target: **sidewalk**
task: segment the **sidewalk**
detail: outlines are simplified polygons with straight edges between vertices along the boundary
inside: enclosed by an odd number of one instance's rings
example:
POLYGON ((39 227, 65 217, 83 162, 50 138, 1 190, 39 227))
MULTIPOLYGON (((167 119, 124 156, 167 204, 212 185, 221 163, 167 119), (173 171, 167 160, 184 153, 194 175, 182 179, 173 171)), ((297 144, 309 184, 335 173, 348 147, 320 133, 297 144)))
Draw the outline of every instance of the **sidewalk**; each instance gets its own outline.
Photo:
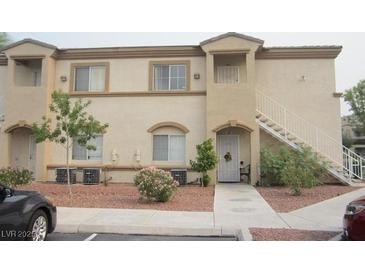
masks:
POLYGON ((323 201, 319 203, 315 204, 287 213, 280 213, 279 215, 293 228, 300 229, 313 230, 342 231, 342 221, 346 206, 349 203, 355 199, 365 195, 365 188, 361 188, 361 189, 347 193, 331 199, 323 201))
POLYGON ((342 195, 338 197, 287 213, 276 213, 262 197, 253 186, 242 184, 218 184, 215 189, 214 212, 193 212, 128 209, 104 209, 82 208, 58 208, 58 222, 56 232, 69 233, 85 232, 106 233, 139 234, 193 236, 229 236, 246 233, 249 227, 274 228, 291 228, 309 230, 317 230, 338 231, 342 230, 342 218, 346 205, 355 198, 365 195, 365 188, 342 195))
POLYGON ((169 211, 148 210, 134 209, 103 209, 81 208, 70 208, 58 207, 58 223, 56 228, 56 232, 69 233, 87 232, 106 233, 141 234, 168 235, 180 235, 193 236, 197 235, 212 236, 218 236, 225 235, 221 228, 214 227, 214 216, 213 212, 191 212, 169 211))

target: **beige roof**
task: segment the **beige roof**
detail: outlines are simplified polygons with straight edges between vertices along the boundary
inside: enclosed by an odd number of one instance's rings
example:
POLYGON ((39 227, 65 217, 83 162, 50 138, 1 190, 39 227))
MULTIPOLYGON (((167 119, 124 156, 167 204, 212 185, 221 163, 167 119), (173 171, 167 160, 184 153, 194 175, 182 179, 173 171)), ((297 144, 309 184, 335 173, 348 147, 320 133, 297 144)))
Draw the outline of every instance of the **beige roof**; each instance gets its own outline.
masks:
POLYGON ((263 40, 253 37, 249 36, 234 32, 228 32, 226 33, 221 35, 205 40, 200 43, 201 46, 217 41, 228 37, 234 37, 242 39, 251 41, 262 45, 264 42, 263 40))
POLYGON ((44 47, 52 49, 57 49, 57 47, 53 45, 40 41, 29 38, 27 38, 22 40, 21 40, 4 47, 0 49, 1 53, 2 52, 11 48, 27 43, 29 43, 43 47, 44 47))

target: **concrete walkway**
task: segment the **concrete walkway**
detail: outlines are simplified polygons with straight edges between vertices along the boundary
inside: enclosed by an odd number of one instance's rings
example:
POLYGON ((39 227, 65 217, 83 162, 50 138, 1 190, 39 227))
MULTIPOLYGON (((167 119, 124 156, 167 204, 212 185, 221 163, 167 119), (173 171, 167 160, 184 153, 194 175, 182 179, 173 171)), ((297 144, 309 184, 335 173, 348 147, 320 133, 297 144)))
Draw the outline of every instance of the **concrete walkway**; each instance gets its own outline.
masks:
POLYGON ((342 221, 346 206, 350 202, 362 196, 365 196, 365 188, 361 188, 361 189, 347 193, 331 199, 327 200, 287 213, 281 213, 280 216, 293 228, 311 230, 317 230, 340 231, 342 230, 342 221))
POLYGON ((287 228, 288 226, 263 198, 253 186, 245 184, 232 183, 230 184, 217 184, 215 190, 214 212, 215 220, 215 226, 228 228, 247 227, 245 228, 254 227, 279 228, 287 228))

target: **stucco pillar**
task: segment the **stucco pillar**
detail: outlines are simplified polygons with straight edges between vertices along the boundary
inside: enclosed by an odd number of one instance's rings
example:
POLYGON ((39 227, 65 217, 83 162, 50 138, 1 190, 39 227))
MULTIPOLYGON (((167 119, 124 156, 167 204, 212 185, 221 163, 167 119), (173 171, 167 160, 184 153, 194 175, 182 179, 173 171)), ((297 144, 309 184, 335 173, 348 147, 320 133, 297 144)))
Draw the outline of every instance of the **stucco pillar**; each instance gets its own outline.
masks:
POLYGON ((251 126, 253 130, 250 135, 251 153, 251 184, 256 184, 259 179, 258 170, 259 172, 260 158, 260 131, 259 126, 256 122, 256 91, 255 89, 256 85, 255 81, 256 81, 255 55, 255 51, 250 51, 247 55, 247 78, 249 87, 249 91, 252 96, 251 98, 254 106, 251 116, 252 122, 251 126))
POLYGON ((8 134, 4 132, 4 127, 0 128, 1 132, 0 133, 0 168, 9 166, 9 134, 8 134))
MULTIPOLYGON (((207 90, 206 117, 207 125, 206 130, 207 128, 206 139, 207 139, 211 138, 213 141, 213 145, 216 150, 216 133, 213 131, 214 125, 211 124, 210 109, 210 103, 211 103, 209 99, 210 95, 209 91, 212 89, 212 85, 214 84, 214 55, 207 53, 206 58, 206 76, 207 90)), ((210 176, 211 180, 211 184, 216 184, 217 182, 217 166, 215 169, 208 171, 208 175, 210 176)))

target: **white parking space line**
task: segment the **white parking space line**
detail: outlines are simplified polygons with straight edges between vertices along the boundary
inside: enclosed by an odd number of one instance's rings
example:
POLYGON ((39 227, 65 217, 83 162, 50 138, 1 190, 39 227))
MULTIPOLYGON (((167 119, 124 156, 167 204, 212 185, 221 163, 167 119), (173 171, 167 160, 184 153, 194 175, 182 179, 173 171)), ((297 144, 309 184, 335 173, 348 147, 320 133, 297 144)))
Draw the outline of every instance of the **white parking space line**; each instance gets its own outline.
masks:
POLYGON ((87 238, 83 241, 90 241, 95 238, 98 234, 94 233, 95 234, 92 234, 87 238))

